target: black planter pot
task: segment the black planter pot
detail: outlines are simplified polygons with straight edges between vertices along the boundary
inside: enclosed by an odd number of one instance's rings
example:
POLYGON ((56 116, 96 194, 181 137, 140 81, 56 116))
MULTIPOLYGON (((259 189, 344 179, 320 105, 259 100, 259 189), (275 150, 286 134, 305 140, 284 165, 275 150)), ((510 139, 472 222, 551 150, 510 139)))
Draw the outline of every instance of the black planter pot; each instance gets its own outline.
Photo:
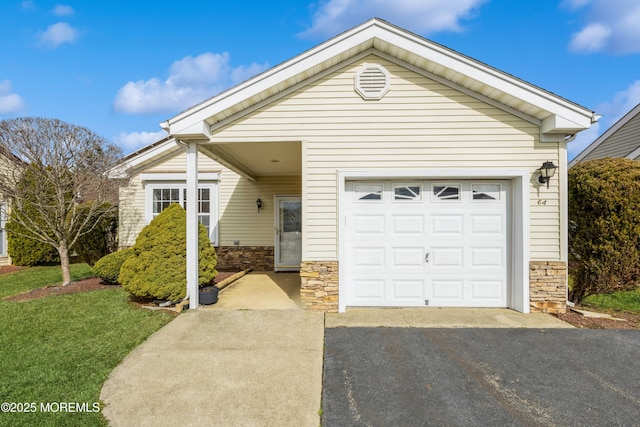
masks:
POLYGON ((199 289, 199 303, 205 305, 215 304, 218 300, 218 296, 219 290, 216 286, 207 286, 199 289))

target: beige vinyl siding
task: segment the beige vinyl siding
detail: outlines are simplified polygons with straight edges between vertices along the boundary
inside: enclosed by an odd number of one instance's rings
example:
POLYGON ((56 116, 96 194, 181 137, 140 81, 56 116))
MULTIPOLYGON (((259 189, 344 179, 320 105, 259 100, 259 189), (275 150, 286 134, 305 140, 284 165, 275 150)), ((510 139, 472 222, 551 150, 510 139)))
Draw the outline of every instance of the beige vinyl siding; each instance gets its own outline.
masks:
POLYGON ((640 147, 640 113, 626 123, 591 152, 585 156, 582 160, 583 161, 608 157, 624 157, 640 147))
MULTIPOLYGON (((301 176, 287 177, 281 176, 259 177, 256 182, 248 181, 200 152, 198 158, 198 169, 202 172, 219 172, 218 191, 218 222, 219 244, 223 246, 232 246, 237 239, 241 246, 274 246, 274 195, 301 195, 301 176), (259 197, 263 202, 263 209, 258 214, 256 202, 259 197)), ((120 189, 121 204, 120 246, 132 246, 136 237, 145 224, 145 195, 144 184, 140 178, 140 173, 185 173, 186 154, 180 153, 167 160, 135 173, 130 180, 129 186, 120 189)))
POLYGON ((221 246, 232 246, 236 240, 243 246, 274 246, 274 216, 275 212, 274 197, 278 195, 290 195, 297 196, 301 195, 301 176, 280 176, 258 177, 256 181, 252 182, 240 177, 232 171, 226 170, 222 175, 219 185, 220 219, 219 223, 220 241, 221 246), (258 214, 256 201, 259 197, 263 203, 263 207, 258 214))
POLYGON ((305 191, 305 219, 303 260, 337 260, 337 170, 478 169, 525 169, 531 172, 531 259, 557 260, 561 258, 558 178, 552 179, 549 190, 535 185, 534 171, 546 160, 559 164, 559 148, 557 143, 539 143, 539 126, 384 59, 371 55, 364 60, 345 67, 215 130, 213 139, 226 142, 304 140, 303 152, 305 191), (381 100, 363 100, 354 90, 354 74, 364 62, 381 64, 389 71, 392 80, 390 90, 381 100), (538 200, 547 202, 538 206, 538 200))
MULTIPOLYGON (((3 239, 2 243, 3 247, 2 248, 3 250, 0 254, 0 266, 10 265, 11 261, 8 255, 7 240, 6 230, 2 230, 1 235, 0 233, 0 238, 3 239)), ((6 220, 8 220, 9 213, 8 204, 4 202, 1 196, 0 198, 0 204, 4 205, 6 209, 6 220)))

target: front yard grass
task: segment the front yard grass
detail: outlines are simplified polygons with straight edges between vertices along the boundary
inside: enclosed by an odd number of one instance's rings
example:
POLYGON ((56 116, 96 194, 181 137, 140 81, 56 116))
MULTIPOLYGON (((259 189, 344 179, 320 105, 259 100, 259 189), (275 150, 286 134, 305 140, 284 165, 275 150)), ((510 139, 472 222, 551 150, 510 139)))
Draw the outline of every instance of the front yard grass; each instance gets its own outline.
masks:
MULTIPOLYGON (((0 396, 0 402, 12 402, 36 409, 34 413, 0 413, 0 425, 15 426, 88 426, 108 425, 100 412, 41 412, 49 402, 49 410, 59 410, 61 402, 86 403, 89 410, 98 402, 102 385, 109 374, 129 352, 154 332, 174 318, 171 313, 147 311, 129 304, 126 293, 120 288, 115 288, 67 295, 54 296, 23 302, 0 301, 0 396)), ((5 287, 7 280, 13 284, 13 293, 56 283, 47 272, 36 268, 5 275, 12 278, 0 277, 0 288, 5 296, 10 294, 5 287)))
POLYGON ((591 295, 585 298, 582 303, 583 306, 595 309, 615 310, 616 311, 640 313, 640 288, 636 288, 635 290, 628 291, 624 291, 608 294, 591 295))
MULTIPOLYGON (((62 281, 62 274, 60 266, 38 266, 19 271, 0 275, 0 299, 9 296, 51 285, 60 284, 62 281)), ((70 268, 72 281, 76 281, 93 275, 91 268, 88 264, 72 264, 70 268)))

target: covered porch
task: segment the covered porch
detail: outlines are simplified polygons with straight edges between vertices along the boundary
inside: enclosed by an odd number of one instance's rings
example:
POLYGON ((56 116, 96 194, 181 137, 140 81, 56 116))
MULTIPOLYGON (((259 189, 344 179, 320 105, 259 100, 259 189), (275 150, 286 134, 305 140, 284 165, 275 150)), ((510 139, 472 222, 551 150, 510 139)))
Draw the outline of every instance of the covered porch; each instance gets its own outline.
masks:
MULTIPOLYGON (((197 236, 198 218, 198 184, 200 175, 199 156, 207 156, 236 174, 237 184, 229 191, 227 204, 221 215, 220 222, 221 244, 216 247, 223 265, 230 262, 242 268, 250 267, 256 270, 299 272, 303 245, 302 220, 302 143, 298 141, 226 141, 202 140, 193 134, 173 135, 186 149, 186 199, 187 221, 187 290, 190 302, 189 309, 199 307, 198 294, 197 236), (247 241, 236 237, 241 227, 243 236, 254 234, 259 236, 263 246, 247 246, 247 241), (231 222, 235 226, 225 228, 231 222), (242 224, 237 218, 243 218, 242 224)), ((224 185, 224 178, 220 178, 220 188, 224 185)), ((297 292, 300 287, 298 279, 297 292)))

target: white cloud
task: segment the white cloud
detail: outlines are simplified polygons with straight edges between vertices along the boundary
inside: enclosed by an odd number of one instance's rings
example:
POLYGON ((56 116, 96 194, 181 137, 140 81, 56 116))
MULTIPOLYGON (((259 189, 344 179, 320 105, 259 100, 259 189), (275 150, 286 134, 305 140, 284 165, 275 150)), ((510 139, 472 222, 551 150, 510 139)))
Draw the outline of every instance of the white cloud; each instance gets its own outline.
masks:
POLYGON ((189 56, 175 62, 170 66, 169 77, 164 81, 156 77, 146 80, 132 81, 125 84, 118 92, 114 101, 114 108, 117 112, 135 114, 159 113, 176 112, 194 105, 266 69, 268 64, 258 64, 254 63, 248 66, 231 67, 229 53, 205 53, 195 57, 189 56))
POLYGON ((61 16, 68 16, 73 15, 75 11, 72 7, 67 5, 57 4, 52 11, 54 15, 61 16))
POLYGON ((611 126, 637 105, 640 101, 640 80, 636 80, 624 90, 616 93, 613 100, 600 104, 596 113, 604 115, 603 116, 602 120, 607 128, 611 126))
POLYGON ((32 0, 25 0, 21 2, 21 5, 20 5, 23 10, 28 10, 26 11, 32 10, 36 10, 37 8, 32 0))
POLYGON ((13 114, 25 109, 25 104, 22 98, 17 94, 12 92, 12 83, 8 80, 0 81, 0 114, 13 114))
POLYGON ((113 142, 120 147, 126 152, 132 152, 140 148, 157 141, 167 136, 167 132, 164 131, 152 132, 141 131, 143 132, 122 132, 115 137, 114 136, 113 142))
POLYGON ((636 0, 568 0, 568 4, 576 9, 583 7, 585 23, 581 30, 572 35, 569 47, 573 52, 593 52, 600 51, 617 54, 640 53, 640 3, 636 0))
POLYGON ((73 43, 79 36, 79 32, 75 29, 65 22, 59 22, 49 26, 46 31, 45 31, 37 36, 41 45, 50 48, 56 48, 65 43, 73 43))
POLYGON ((637 105, 640 103, 640 80, 636 80, 624 90, 617 92, 611 101, 601 103, 596 109, 596 113, 602 115, 600 121, 592 126, 589 130, 581 132, 577 135, 575 140, 569 143, 568 150, 568 155, 570 160, 578 154, 637 105))
POLYGON ((591 2, 591 0, 564 0, 561 5, 568 7, 572 9, 577 9, 582 7, 585 6, 591 2))
POLYGON ((370 0, 330 0, 321 4, 318 10, 314 13, 312 25, 299 35, 306 38, 321 38, 334 36, 347 29, 374 17, 379 17, 400 26, 421 34, 426 34, 441 31, 461 31, 460 20, 471 18, 477 9, 485 0, 370 0))
POLYGON ((600 23, 592 23, 587 26, 577 33, 573 33, 569 46, 571 51, 578 52, 593 52, 602 50, 606 43, 612 32, 611 28, 600 23))

